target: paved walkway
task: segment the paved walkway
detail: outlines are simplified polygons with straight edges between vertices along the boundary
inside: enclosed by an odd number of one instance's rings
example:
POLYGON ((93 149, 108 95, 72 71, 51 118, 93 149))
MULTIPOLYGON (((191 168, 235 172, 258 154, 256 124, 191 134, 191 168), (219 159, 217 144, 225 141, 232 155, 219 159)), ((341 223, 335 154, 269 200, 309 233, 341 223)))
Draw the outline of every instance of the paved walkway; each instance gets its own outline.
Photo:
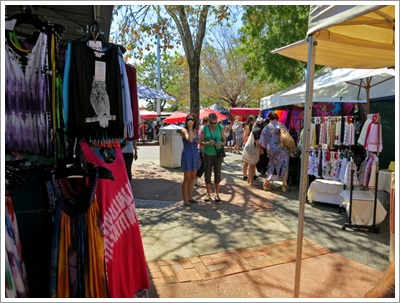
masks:
MULTIPOLYGON (((293 298, 297 242, 297 231, 289 226, 295 224, 293 216, 289 219, 279 215, 279 208, 284 200, 278 186, 273 192, 265 192, 261 190, 261 180, 258 188, 251 187, 241 180, 240 156, 228 154, 223 172, 224 179, 221 183, 221 203, 204 202, 200 199, 205 195, 205 187, 201 186, 195 189, 199 203, 184 207, 181 197, 181 187, 182 174, 179 168, 163 168, 158 165, 157 146, 139 146, 139 160, 134 163, 132 185, 151 282, 150 298, 293 298)), ((372 256, 382 262, 381 268, 374 268, 337 253, 329 247, 320 244, 320 237, 315 240, 305 236, 303 241, 300 298, 359 298, 376 283, 388 261, 383 257, 372 256)))

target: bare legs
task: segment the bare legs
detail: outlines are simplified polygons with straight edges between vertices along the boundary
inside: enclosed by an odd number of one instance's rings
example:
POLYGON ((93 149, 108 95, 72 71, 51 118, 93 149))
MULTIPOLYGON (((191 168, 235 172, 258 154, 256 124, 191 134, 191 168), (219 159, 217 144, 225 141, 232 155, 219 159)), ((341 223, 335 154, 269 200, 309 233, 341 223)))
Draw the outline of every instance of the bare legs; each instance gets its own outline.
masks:
POLYGON ((254 177, 256 174, 256 165, 249 164, 248 177, 248 183, 251 184, 254 182, 254 177))
POLYGON ((182 185, 182 196, 184 203, 186 202, 193 201, 192 192, 193 194, 194 181, 196 174, 197 170, 193 170, 195 171, 185 171, 184 174, 184 179, 182 185))
POLYGON ((243 177, 245 181, 246 177, 248 177, 248 173, 247 175, 249 163, 245 161, 243 163, 243 177))
POLYGON ((256 174, 256 165, 249 164, 248 162, 244 162, 243 165, 243 179, 246 180, 247 178, 247 182, 250 184, 252 184, 254 182, 256 174))

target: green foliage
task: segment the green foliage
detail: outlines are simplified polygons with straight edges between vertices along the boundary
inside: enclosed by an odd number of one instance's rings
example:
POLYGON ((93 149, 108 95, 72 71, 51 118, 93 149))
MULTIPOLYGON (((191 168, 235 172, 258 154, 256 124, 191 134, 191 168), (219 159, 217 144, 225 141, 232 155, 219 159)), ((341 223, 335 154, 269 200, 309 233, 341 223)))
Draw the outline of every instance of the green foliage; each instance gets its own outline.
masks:
POLYGON ((272 54, 271 51, 306 38, 308 23, 309 5, 250 5, 244 7, 244 12, 242 20, 244 24, 240 31, 242 45, 239 50, 248 56, 244 66, 245 69, 251 79, 267 80, 270 82, 278 82, 278 90, 299 82, 304 79, 306 68, 306 63, 282 56, 278 54, 272 54))
MULTIPOLYGON (((185 93, 188 94, 188 91, 183 90, 182 87, 188 87, 187 74, 187 68, 181 54, 174 52, 173 54, 165 53, 160 56, 160 68, 161 74, 160 89, 172 95, 179 100, 184 99, 185 93)), ((137 72, 137 81, 150 87, 157 88, 157 77, 156 73, 157 69, 157 56, 153 53, 148 53, 139 64, 135 64, 137 72)), ((167 108, 171 107, 177 101, 172 101, 162 99, 160 105, 162 112, 167 108)), ((156 100, 152 99, 147 99, 148 105, 148 109, 156 110, 156 100)))

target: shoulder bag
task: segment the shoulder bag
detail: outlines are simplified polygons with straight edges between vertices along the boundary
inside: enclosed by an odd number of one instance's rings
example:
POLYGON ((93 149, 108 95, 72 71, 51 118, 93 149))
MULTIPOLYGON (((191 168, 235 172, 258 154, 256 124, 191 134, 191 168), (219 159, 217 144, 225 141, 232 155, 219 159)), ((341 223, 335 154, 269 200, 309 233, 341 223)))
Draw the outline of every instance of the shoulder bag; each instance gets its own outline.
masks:
POLYGON ((280 129, 280 145, 285 147, 288 148, 291 154, 295 152, 296 148, 295 146, 295 142, 293 138, 290 134, 285 128, 281 126, 279 129, 280 129))
MULTIPOLYGON (((216 154, 218 159, 222 159, 226 156, 224 147, 223 147, 219 149, 217 149, 215 145, 213 145, 216 151, 216 154)), ((212 137, 212 133, 208 125, 208 129, 210 133, 211 139, 214 140, 213 135, 212 137)), ((220 129, 222 128, 218 127, 220 131, 222 130, 220 129)))

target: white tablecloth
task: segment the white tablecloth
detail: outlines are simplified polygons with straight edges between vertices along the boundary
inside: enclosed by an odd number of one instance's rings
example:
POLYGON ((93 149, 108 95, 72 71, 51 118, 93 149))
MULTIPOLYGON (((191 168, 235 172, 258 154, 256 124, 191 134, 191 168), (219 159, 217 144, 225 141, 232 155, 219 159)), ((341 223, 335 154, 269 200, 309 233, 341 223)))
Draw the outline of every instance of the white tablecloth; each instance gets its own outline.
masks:
POLYGON ((390 193, 390 188, 391 184, 392 174, 394 175, 395 173, 387 169, 381 169, 380 171, 379 169, 378 182, 378 190, 383 190, 389 193, 390 193))
POLYGON ((343 201, 340 196, 340 193, 344 190, 344 185, 340 182, 322 179, 315 179, 310 185, 308 189, 307 196, 308 201, 312 203, 314 201, 328 203, 332 204, 341 205, 343 201))
MULTIPOLYGON (((374 193, 370 191, 353 190, 352 197, 352 216, 351 220, 353 224, 367 226, 373 226, 374 200, 374 193)), ((375 223, 377 225, 381 223, 385 218, 387 212, 383 206, 379 199, 377 199, 375 223)), ((350 204, 350 190, 347 189, 341 192, 340 195, 343 200, 343 205, 346 209, 348 217, 349 216, 350 204)))

